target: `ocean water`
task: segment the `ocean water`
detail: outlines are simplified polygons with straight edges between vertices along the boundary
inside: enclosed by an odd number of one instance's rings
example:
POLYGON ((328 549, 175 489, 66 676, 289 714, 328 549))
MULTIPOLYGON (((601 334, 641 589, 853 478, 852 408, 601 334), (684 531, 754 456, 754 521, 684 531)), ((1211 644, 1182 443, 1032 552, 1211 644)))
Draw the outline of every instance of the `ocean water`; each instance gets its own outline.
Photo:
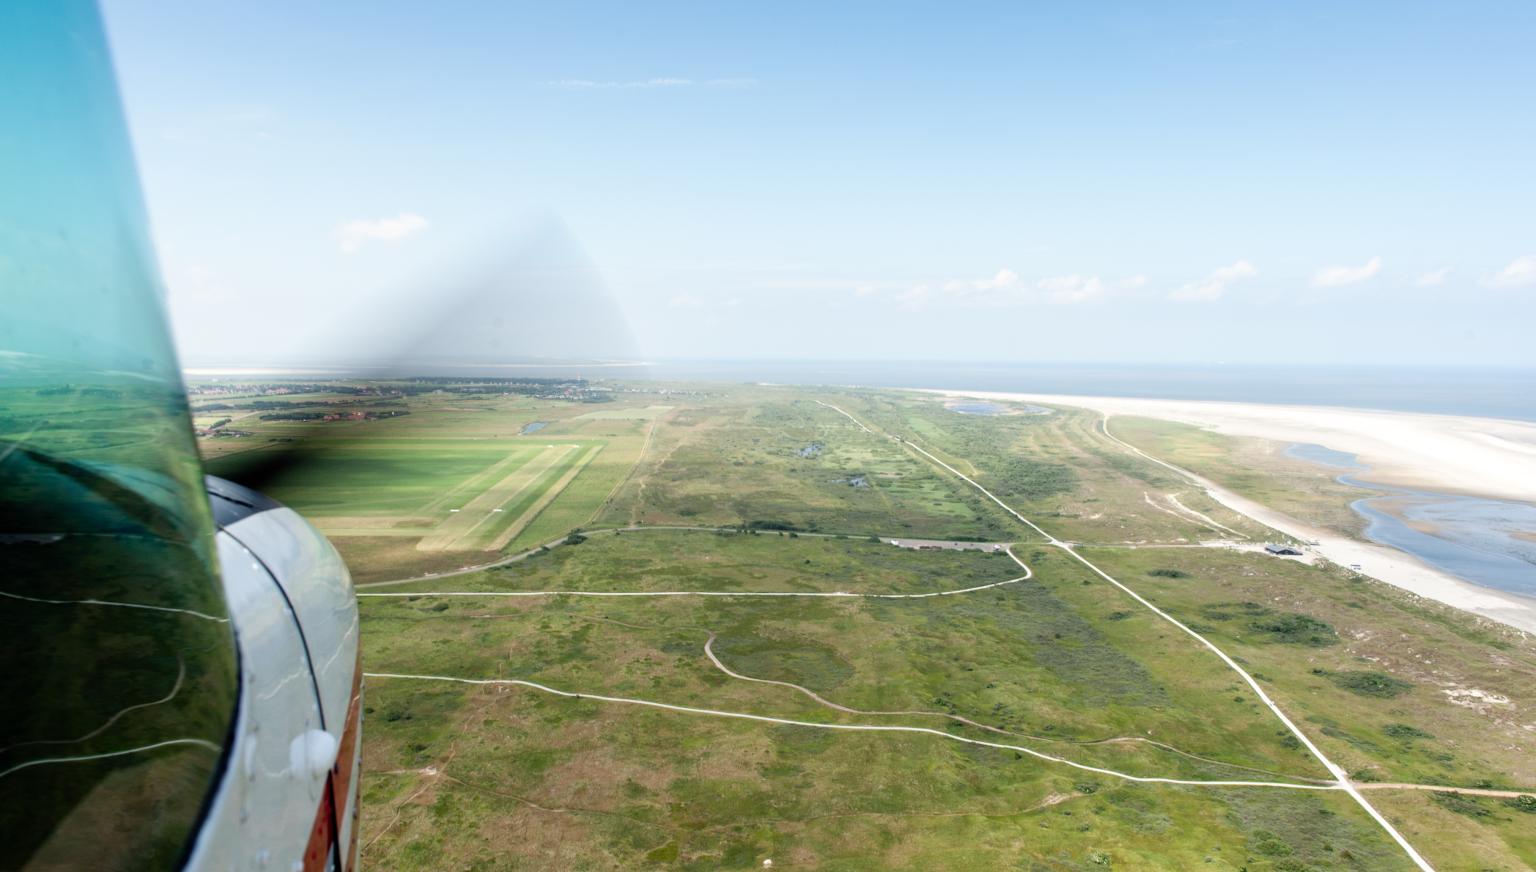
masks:
POLYGON ((1172 365, 976 363, 904 361, 826 361, 664 360, 630 371, 601 374, 654 379, 928 388, 1317 405, 1504 418, 1536 422, 1536 368, 1490 368, 1425 369, 1380 367, 1176 366, 1172 365))
POLYGON ((1384 494, 1355 500, 1350 506, 1367 521, 1366 536, 1372 540, 1409 553, 1431 565, 1470 582, 1518 594, 1536 597, 1536 541, 1526 538, 1536 533, 1536 505, 1393 487, 1359 481, 1354 475, 1368 470, 1353 455, 1316 445, 1293 445, 1286 452, 1292 456, 1335 469, 1351 470, 1336 477, 1340 483, 1384 494))

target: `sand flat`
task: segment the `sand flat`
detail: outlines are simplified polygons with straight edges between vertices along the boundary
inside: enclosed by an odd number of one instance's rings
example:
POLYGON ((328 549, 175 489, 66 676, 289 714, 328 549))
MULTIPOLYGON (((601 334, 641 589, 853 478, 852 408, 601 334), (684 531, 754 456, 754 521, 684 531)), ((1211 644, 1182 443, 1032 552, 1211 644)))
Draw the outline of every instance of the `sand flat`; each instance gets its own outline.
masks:
MULTIPOLYGON (((1325 407, 975 391, 927 390, 923 393, 1087 408, 1108 416, 1136 416, 1191 424, 1227 435, 1316 444, 1356 455, 1371 471, 1353 477, 1384 484, 1536 503, 1536 424, 1508 420, 1325 407)), ((1430 566, 1409 553, 1384 545, 1352 539, 1298 520, 1131 447, 1148 458, 1178 471, 1206 490, 1216 501, 1294 539, 1316 543, 1307 549, 1339 565, 1360 565, 1361 573, 1413 593, 1536 634, 1536 599, 1473 584, 1430 566)))
POLYGON ((1536 502, 1536 423, 1500 419, 1313 406, 966 391, 925 391, 944 395, 1076 406, 1115 416, 1139 416, 1196 425, 1225 435, 1246 436, 1296 443, 1313 443, 1355 455, 1370 471, 1353 475, 1363 481, 1491 498, 1536 502))

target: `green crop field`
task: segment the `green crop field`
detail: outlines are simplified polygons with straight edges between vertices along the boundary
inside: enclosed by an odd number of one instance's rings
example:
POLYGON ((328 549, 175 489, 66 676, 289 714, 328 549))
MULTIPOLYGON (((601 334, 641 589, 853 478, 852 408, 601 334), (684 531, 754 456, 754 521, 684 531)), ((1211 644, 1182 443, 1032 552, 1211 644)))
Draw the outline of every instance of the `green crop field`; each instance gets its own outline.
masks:
MULTIPOLYGON (((272 492, 315 520, 340 546, 361 583, 366 697, 361 856, 374 868, 803 868, 1364 870, 1413 868, 1408 857, 1246 681, 1250 678, 1437 869, 1520 869, 1536 863, 1530 709, 1536 706, 1536 644, 1517 633, 1340 571, 1251 553, 1265 528, 1217 504, 1193 484, 1106 438, 1096 415, 1064 407, 1048 414, 960 415, 922 394, 735 386, 674 386, 664 395, 636 386, 594 406, 567 398, 419 393, 395 400, 409 415, 308 425, 269 421, 249 437, 204 439, 216 470, 296 447, 304 460, 272 492), (1071 553, 999 507, 981 487, 1079 550, 1071 553)), ((1239 476, 1257 448, 1198 431, 1116 420, 1116 435, 1214 476, 1239 476)), ((1332 494, 1280 463, 1248 491, 1291 510, 1327 513, 1332 494)))
MULTIPOLYGON (((639 459, 660 407, 616 403, 597 417, 580 403, 522 397, 441 395, 428 393, 388 401, 407 414, 375 420, 263 421, 258 413, 240 409, 218 412, 251 436, 201 439, 210 473, 236 478, 276 456, 284 457, 282 474, 265 485, 269 494, 309 517, 343 551, 357 581, 364 583, 491 562, 553 539, 592 520, 639 459), (544 426, 527 434, 523 428, 537 421, 544 426)), ((302 412, 344 413, 356 405, 313 406, 345 395, 283 394, 277 402, 294 402, 302 412)))

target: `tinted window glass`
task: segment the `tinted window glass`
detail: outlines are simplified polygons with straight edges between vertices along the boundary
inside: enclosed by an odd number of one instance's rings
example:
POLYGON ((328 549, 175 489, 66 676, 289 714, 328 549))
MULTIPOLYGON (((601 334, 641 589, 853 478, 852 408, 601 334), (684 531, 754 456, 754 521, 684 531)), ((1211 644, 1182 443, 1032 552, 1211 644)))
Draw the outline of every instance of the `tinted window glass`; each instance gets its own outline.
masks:
POLYGON ((4 657, 0 687, 6 713, 0 729, 0 868, 162 868, 174 864, 192 833, 215 778, 235 708, 237 676, 233 639, 213 559, 212 529, 179 373, 162 312, 162 295, 103 33, 94 4, 72 0, 14 0, 0 4, 0 307, 0 638, 4 657))

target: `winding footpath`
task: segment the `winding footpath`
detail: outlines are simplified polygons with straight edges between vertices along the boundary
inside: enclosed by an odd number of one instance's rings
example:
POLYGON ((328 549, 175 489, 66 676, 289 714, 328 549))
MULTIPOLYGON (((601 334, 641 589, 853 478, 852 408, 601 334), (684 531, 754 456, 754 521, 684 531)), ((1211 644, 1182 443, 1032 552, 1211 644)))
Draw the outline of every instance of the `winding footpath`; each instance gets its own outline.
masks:
POLYGON ((848 724, 805 721, 739 712, 684 706, 648 700, 567 691, 520 679, 476 679, 435 675, 367 672, 365 676, 372 679, 420 680, 486 686, 519 686, 562 697, 645 707, 690 714, 848 732, 887 732, 931 735, 958 742, 1020 753, 1042 760, 1093 773, 1139 783, 1153 783, 1203 787, 1260 787, 1318 791, 1329 791, 1343 789, 1338 783, 1306 784, 1273 781, 1195 780, 1135 775, 1081 763, 1024 746, 975 739, 930 728, 902 725, 848 724))
POLYGON ((1295 778, 1300 781, 1329 784, 1326 780, 1294 776, 1227 762, 1190 753, 1164 743, 1138 736, 1126 736, 1084 741, 1076 741, 1055 737, 1034 736, 979 722, 958 714, 936 711, 912 710, 863 710, 848 707, 827 699, 809 688, 790 682, 753 677, 736 672, 724 664, 712 650, 717 635, 710 630, 703 649, 706 656, 715 667, 727 676, 743 681, 773 685, 792 689, 824 706, 844 713, 863 716, 909 716, 942 718, 995 734, 1046 742, 1066 743, 1078 747, 1117 744, 1138 744, 1152 747, 1193 760, 1214 765, 1278 776, 1295 778))
MULTIPOLYGON (((392 673, 364 673, 369 678, 391 678, 524 686, 565 696, 656 707, 679 712, 760 720, 789 725, 814 726, 833 729, 914 730, 963 741, 1026 753, 1037 758, 1132 781, 1173 783, 1196 786, 1275 786, 1296 789, 1333 790, 1343 789, 1327 780, 1271 772, 1192 754, 1167 744, 1140 737, 1121 737, 1070 743, 1079 746, 1132 743, 1143 744, 1200 762, 1294 779, 1299 782, 1207 780, 1153 778, 1090 766, 1023 746, 975 741, 937 730, 876 725, 833 725, 682 706, 648 700, 600 696, 588 693, 558 691, 546 686, 520 680, 480 680, 455 677, 392 673)), ((884 594, 833 592, 636 591, 608 592, 582 591, 437 591, 358 593, 359 597, 411 598, 430 597, 544 597, 567 596, 616 597, 836 597, 882 599, 918 599, 966 594, 1032 580, 1033 570, 1008 546, 1004 551, 1025 573, 1004 581, 955 590, 908 594, 884 594)), ((703 653, 723 673, 738 680, 782 686, 801 692, 826 707, 852 715, 941 717, 995 734, 1045 741, 1064 741, 1013 732, 954 714, 926 711, 864 711, 837 704, 797 684, 742 675, 728 668, 713 651, 714 632, 708 631, 703 653)), ((709 530, 713 528, 665 527, 654 526, 637 529, 709 530)))
MULTIPOLYGON (((1304 783, 1262 780, 1204 780, 1141 776, 1087 764, 1022 745, 971 738, 932 728, 904 725, 825 723, 563 690, 523 679, 478 679, 437 675, 367 672, 369 679, 434 681, 483 686, 517 686, 565 698, 649 708, 696 715, 838 731, 924 734, 962 743, 1008 751, 1084 771, 1138 783, 1157 783, 1196 787, 1255 787, 1347 793, 1398 845, 1420 870, 1434 870, 1404 836, 1360 793, 1361 789, 1407 789, 1510 798, 1523 796, 1526 792, 1395 783, 1354 784, 1268 695, 1249 672, 1215 644, 1100 568, 1076 550, 1075 544, 1053 536, 970 477, 921 446, 899 436, 877 432, 840 407, 817 400, 819 404, 842 415, 867 434, 885 436, 965 482, 1042 538, 1047 546, 1057 548, 1210 651, 1229 667, 1302 745, 1333 777, 1333 781, 1300 778, 1304 783)), ((570 596, 601 597, 828 597, 883 599, 918 599, 966 594, 1027 581, 1033 577, 1033 571, 1008 546, 1007 553, 1024 571, 1024 575, 999 582, 954 590, 907 594, 882 594, 843 592, 665 591, 441 591, 358 593, 359 597, 547 597, 570 596)), ((853 715, 939 716, 999 735, 1021 735, 943 712, 875 712, 853 709, 831 701, 800 685, 739 674, 725 665, 712 650, 716 635, 710 631, 703 652, 715 667, 734 679, 791 688, 834 710, 853 715)), ((535 549, 492 564, 430 576, 364 585, 373 587, 454 576, 522 560, 544 549, 535 549)), ((1101 432, 1109 439, 1145 459, 1185 475, 1189 474, 1115 438, 1105 426, 1101 432)), ((608 533, 663 529, 715 531, 715 527, 636 527, 590 531, 608 533)), ((1199 760, 1207 760, 1150 740, 1152 745, 1199 760)))
MULTIPOLYGON (((1081 555, 1070 543, 1060 540, 1008 505, 986 488, 925 449, 904 438, 894 435, 889 437, 920 454, 965 482, 1019 521, 1045 539, 1047 544, 1063 551, 1092 572, 1130 596, 1153 613, 1195 640, 1218 657, 1242 679, 1273 714, 1335 778, 1334 786, 1343 790, 1386 831, 1420 869, 1433 872, 1433 868, 1392 824, 1367 800, 1349 779, 1347 773, 1329 758, 1280 708, 1245 669, 1217 646, 1200 634, 1158 607, 1081 555)), ((876 433, 840 407, 817 400, 819 404, 835 410, 851 420, 866 433, 876 433)), ((1151 458, 1137 450, 1141 456, 1151 458)))

